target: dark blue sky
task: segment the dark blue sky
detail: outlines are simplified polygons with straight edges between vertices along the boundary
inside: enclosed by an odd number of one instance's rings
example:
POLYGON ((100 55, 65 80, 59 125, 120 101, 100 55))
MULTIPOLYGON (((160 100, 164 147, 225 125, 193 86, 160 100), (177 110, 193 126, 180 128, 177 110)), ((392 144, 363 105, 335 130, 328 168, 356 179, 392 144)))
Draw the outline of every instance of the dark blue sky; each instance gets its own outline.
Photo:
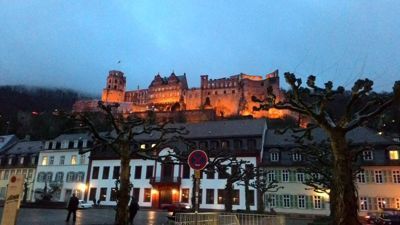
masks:
POLYGON ((336 1, 268 1, 264 0, 256 1, 178 1, 46 1, 0 0, 0 84, 22 84, 64 87, 99 94, 104 86, 108 70, 120 69, 127 75, 127 89, 146 88, 155 74, 169 75, 174 70, 178 75, 186 72, 190 87, 199 86, 200 74, 208 74, 212 79, 241 73, 264 75, 276 69, 293 72, 305 78, 308 74, 315 74, 321 82, 329 79, 348 88, 357 78, 368 77, 373 79, 377 90, 390 90, 395 79, 400 79, 400 1, 336 1))

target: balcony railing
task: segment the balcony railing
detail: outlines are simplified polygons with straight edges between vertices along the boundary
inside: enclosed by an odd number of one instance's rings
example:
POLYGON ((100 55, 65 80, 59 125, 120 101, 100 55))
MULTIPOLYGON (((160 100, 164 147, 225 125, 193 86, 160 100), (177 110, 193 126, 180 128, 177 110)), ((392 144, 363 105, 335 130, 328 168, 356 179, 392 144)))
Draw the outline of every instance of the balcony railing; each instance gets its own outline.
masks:
POLYGON ((150 184, 155 185, 180 185, 181 183, 181 178, 179 177, 152 177, 150 180, 150 184))

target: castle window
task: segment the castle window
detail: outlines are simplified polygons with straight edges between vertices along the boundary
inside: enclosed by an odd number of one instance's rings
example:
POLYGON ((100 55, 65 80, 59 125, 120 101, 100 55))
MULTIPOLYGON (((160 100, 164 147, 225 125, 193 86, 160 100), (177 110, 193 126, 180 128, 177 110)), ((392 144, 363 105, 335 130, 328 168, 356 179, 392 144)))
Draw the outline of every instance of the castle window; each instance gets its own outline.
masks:
POLYGON ((235 90, 232 90, 232 94, 235 94, 235 90))
POLYGON ((210 95, 210 92, 206 93, 209 95, 210 95))
POLYGON ((218 93, 219 92, 215 91, 215 95, 218 95, 218 93))
POLYGON ((226 94, 226 90, 224 90, 224 94, 226 94))

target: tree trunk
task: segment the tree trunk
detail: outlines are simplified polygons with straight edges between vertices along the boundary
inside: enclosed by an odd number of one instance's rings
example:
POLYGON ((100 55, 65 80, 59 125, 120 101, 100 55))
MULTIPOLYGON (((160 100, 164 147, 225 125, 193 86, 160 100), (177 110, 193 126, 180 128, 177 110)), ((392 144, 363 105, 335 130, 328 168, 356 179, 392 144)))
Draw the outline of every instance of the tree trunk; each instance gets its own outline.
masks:
POLYGON ((329 193, 329 199, 330 215, 331 219, 332 217, 333 219, 336 214, 336 209, 335 211, 336 206, 335 201, 337 197, 335 193, 335 189, 331 189, 329 193))
POLYGON ((334 213, 333 224, 338 225, 359 225, 361 224, 358 219, 358 206, 357 191, 356 187, 354 183, 353 174, 352 160, 345 137, 346 132, 340 131, 336 130, 329 132, 331 140, 331 145, 333 153, 333 163, 334 161, 333 169, 333 184, 332 186, 335 190, 335 196, 333 200, 334 208, 333 207, 334 213))
POLYGON ((121 148, 121 162, 120 185, 118 194, 117 215, 117 225, 128 225, 129 221, 128 222, 129 217, 128 212, 128 206, 130 198, 129 196, 130 186, 130 172, 129 168, 130 158, 129 144, 128 146, 123 149, 123 151, 121 148))
POLYGON ((264 213, 265 209, 264 196, 265 192, 263 192, 259 190, 258 189, 257 196, 257 211, 260 213, 264 213))
MULTIPOLYGON (((245 203, 246 211, 249 212, 250 210, 250 200, 249 202, 250 198, 249 193, 250 192, 249 187, 249 180, 247 179, 244 180, 245 190, 245 203)), ((254 199, 254 196, 253 197, 254 199)))
POLYGON ((225 195, 225 200, 224 198, 225 204, 225 211, 228 212, 232 212, 232 208, 233 202, 232 203, 233 197, 233 186, 232 182, 228 179, 226 184, 225 195))

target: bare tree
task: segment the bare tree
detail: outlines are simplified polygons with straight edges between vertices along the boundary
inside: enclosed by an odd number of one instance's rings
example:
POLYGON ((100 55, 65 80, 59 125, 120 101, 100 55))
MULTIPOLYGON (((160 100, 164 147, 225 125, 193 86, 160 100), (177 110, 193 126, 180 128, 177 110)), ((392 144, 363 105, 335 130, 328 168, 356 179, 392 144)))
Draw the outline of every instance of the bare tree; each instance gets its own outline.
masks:
POLYGON ((335 206, 333 224, 338 225, 359 225, 358 214, 358 206, 357 191, 354 180, 354 173, 353 162, 356 155, 350 151, 345 135, 351 130, 362 125, 370 119, 380 114, 387 108, 393 104, 399 104, 400 98, 400 81, 396 81, 393 90, 392 96, 388 99, 383 99, 372 93, 373 82, 369 79, 357 80, 352 88, 350 100, 344 106, 343 113, 336 117, 332 116, 332 112, 328 111, 328 107, 335 99, 335 97, 342 95, 345 89, 340 86, 334 91, 332 81, 326 82, 324 88, 318 87, 315 82, 317 77, 310 75, 306 81, 307 87, 302 87, 302 80, 291 73, 286 72, 284 77, 291 89, 282 101, 276 103, 276 97, 273 92, 271 87, 267 88, 267 95, 265 99, 259 99, 253 96, 253 101, 260 103, 260 107, 254 107, 254 110, 266 110, 273 108, 292 111, 305 116, 313 123, 317 126, 321 127, 326 133, 330 140, 333 162, 333 174, 332 185, 335 192, 335 199, 333 199, 335 206))
POLYGON ((105 115, 110 127, 111 132, 100 133, 96 128, 91 119, 83 113, 77 113, 70 116, 81 124, 81 129, 86 129, 92 134, 94 141, 94 147, 87 150, 81 150, 80 153, 82 154, 88 151, 95 151, 102 148, 106 148, 114 152, 120 158, 120 172, 119 185, 117 199, 117 215, 116 224, 120 225, 124 225, 128 224, 128 214, 129 194, 131 186, 130 183, 130 177, 129 164, 132 156, 147 159, 160 160, 154 155, 155 150, 159 149, 166 144, 175 140, 185 133, 184 128, 178 128, 166 123, 160 124, 137 117, 134 114, 127 116, 117 113, 118 104, 105 104, 99 101, 99 107, 105 115), (153 143, 145 148, 135 147, 140 145, 138 137, 144 135, 151 135, 153 139, 153 143))

